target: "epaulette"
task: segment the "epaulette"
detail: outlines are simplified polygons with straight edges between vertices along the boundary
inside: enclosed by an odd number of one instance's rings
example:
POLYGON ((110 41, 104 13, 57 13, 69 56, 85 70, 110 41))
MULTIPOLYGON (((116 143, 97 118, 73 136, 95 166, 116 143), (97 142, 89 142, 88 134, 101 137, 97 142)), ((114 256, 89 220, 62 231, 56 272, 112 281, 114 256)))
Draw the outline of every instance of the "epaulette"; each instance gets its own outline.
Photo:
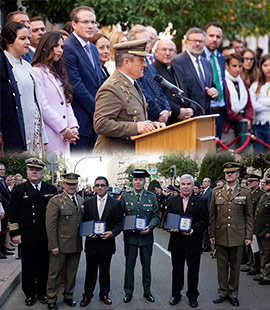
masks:
POLYGON ((118 83, 120 83, 120 81, 114 77, 113 77, 109 80, 110 82, 110 83, 114 84, 114 85, 118 83))

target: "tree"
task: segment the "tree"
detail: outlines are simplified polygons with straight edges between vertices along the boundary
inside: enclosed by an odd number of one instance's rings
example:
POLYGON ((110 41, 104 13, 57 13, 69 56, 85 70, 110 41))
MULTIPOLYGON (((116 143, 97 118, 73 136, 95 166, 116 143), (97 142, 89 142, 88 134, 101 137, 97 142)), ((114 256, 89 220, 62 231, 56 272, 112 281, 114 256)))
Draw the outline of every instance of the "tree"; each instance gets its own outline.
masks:
POLYGON ((195 161, 193 161, 190 157, 180 153, 177 154, 167 155, 163 157, 163 158, 162 162, 157 164, 157 171, 163 176, 168 177, 166 178, 171 177, 171 167, 172 165, 176 165, 176 176, 180 176, 184 174, 190 174, 194 176, 198 171, 198 167, 195 161))
POLYGON ((154 179, 152 180, 150 181, 152 182, 150 182, 147 190, 153 192, 155 191, 155 187, 156 185, 160 185, 161 184, 157 181, 159 180, 154 179))
POLYGON ((189 28, 194 26, 202 28, 209 22, 216 21, 222 24, 225 38, 231 39, 238 35, 244 36, 251 35, 257 36, 269 33, 270 6, 269 1, 263 0, 157 0, 145 0, 143 1, 133 0, 44 0, 40 1, 32 0, 26 0, 22 2, 27 7, 27 11, 30 16, 38 15, 42 15, 48 18, 51 23, 63 23, 69 20, 69 16, 72 9, 77 6, 86 5, 93 7, 95 11, 100 26, 107 26, 121 24, 123 31, 138 23, 155 27, 160 32, 166 29, 173 35, 178 42, 189 28))
POLYGON ((261 176, 263 177, 267 169, 269 169, 270 165, 270 154, 268 153, 261 153, 251 156, 246 155, 242 155, 240 163, 245 170, 246 171, 248 167, 252 167, 256 170, 257 169, 261 171, 261 176))
POLYGON ((224 153, 220 154, 215 154, 209 153, 204 157, 202 161, 198 178, 198 180, 201 184, 203 178, 207 177, 211 179, 213 185, 220 179, 224 179, 223 164, 226 162, 234 162, 236 161, 234 155, 230 153, 224 153))

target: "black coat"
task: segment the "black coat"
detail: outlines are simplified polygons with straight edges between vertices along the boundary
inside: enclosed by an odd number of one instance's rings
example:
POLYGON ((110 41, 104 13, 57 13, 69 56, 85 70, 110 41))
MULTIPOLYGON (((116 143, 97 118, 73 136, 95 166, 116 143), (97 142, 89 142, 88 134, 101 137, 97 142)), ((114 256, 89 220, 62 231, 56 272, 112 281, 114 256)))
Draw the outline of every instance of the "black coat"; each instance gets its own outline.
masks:
POLYGON ((9 220, 11 224, 11 236, 21 235, 22 243, 29 245, 36 245, 48 242, 45 225, 45 217, 47 204, 51 197, 57 194, 57 189, 52 185, 42 182, 40 191, 36 190, 29 181, 24 182, 24 183, 14 186, 11 195, 9 206, 9 220))
POLYGON ((199 196, 192 194, 189 199, 186 211, 184 213, 182 199, 180 195, 173 197, 167 201, 168 212, 176 214, 180 214, 181 216, 192 217, 192 224, 191 229, 193 229, 193 233, 187 236, 180 232, 176 233, 172 232, 169 241, 168 250, 175 253, 183 251, 190 254, 200 254, 202 251, 202 238, 204 229, 208 226, 208 218, 207 201, 203 198, 199 196))
POLYGON ((0 49, 0 62, 1 70, 0 79, 1 83, 0 112, 0 131, 2 135, 4 146, 4 151, 22 151, 26 150, 26 143, 24 123, 23 114, 21 105, 20 96, 16 81, 12 71, 12 66, 8 61, 1 47, 0 49))
MULTIPOLYGON (((105 255, 114 254, 116 250, 115 242, 115 238, 121 231, 122 222, 123 214, 121 206, 120 201, 116 200, 109 196, 108 196, 101 220, 102 221, 106 222, 106 231, 112 231, 113 237, 104 240, 99 237, 97 238, 92 238, 86 237, 85 244, 85 253, 100 253, 105 255)), ((94 220, 95 221, 100 221, 97 208, 97 195, 85 201, 84 206, 83 222, 94 220)))

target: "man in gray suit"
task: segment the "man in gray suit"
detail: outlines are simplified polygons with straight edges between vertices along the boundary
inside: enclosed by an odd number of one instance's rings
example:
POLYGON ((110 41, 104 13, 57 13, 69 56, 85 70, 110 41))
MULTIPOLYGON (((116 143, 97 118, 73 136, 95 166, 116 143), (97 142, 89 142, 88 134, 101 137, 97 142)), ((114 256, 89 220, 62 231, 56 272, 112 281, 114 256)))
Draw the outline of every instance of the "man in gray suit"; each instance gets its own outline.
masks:
POLYGON ((240 174, 239 171, 241 167, 239 163, 228 162, 223 165, 224 168, 226 184, 221 187, 216 187, 213 191, 210 212, 210 224, 209 233, 211 244, 216 245, 217 260, 218 280, 219 287, 218 292, 218 297, 213 300, 214 303, 221 303, 228 298, 233 306, 239 306, 238 296, 239 284, 240 265, 243 251, 243 246, 251 244, 252 237, 253 221, 251 194, 250 189, 245 186, 239 185, 238 180, 240 174))
POLYGON ((79 263, 82 247, 81 237, 79 235, 79 231, 80 223, 82 218, 81 207, 84 202, 83 198, 75 194, 78 186, 78 182, 79 174, 67 173, 62 175, 63 177, 63 185, 64 191, 49 201, 46 214, 46 227, 48 238, 48 248, 50 252, 50 260, 47 287, 48 309, 57 309, 56 301, 58 292, 60 287, 63 269, 65 264, 65 276, 64 301, 67 305, 73 307, 77 305, 73 297, 76 275, 79 263))

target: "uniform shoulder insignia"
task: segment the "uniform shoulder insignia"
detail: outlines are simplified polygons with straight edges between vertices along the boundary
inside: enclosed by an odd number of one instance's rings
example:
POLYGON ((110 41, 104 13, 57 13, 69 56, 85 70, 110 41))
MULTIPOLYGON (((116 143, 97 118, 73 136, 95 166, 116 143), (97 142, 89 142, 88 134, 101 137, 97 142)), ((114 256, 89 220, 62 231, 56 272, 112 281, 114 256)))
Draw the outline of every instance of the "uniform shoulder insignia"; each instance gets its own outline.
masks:
POLYGON ((113 78, 109 79, 110 83, 115 84, 119 83, 119 80, 115 77, 111 77, 113 78))

